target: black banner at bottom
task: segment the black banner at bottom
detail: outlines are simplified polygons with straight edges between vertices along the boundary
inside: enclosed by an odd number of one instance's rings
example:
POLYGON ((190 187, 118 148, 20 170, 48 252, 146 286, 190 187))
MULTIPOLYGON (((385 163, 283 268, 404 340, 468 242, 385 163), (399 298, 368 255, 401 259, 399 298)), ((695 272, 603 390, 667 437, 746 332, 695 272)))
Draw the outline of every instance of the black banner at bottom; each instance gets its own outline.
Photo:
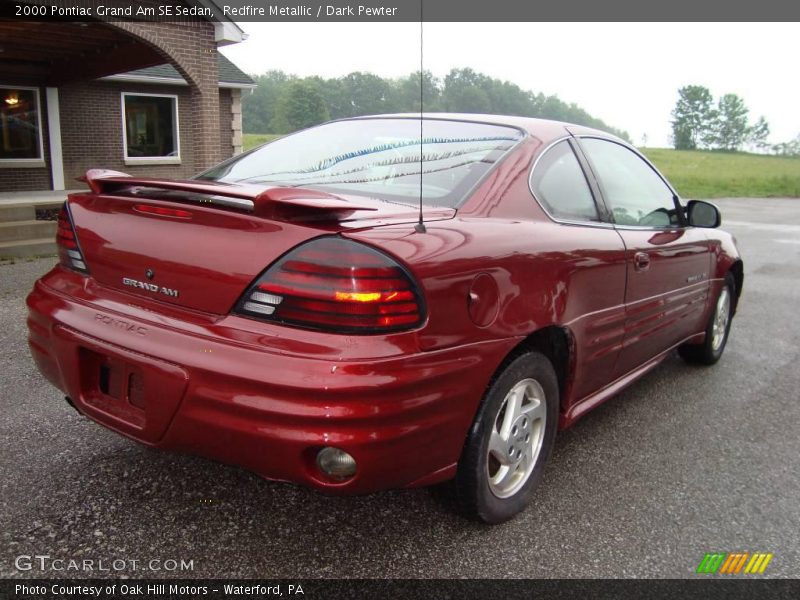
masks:
POLYGON ((645 598, 649 600, 697 599, 800 599, 800 580, 772 579, 730 579, 712 576, 707 579, 611 580, 572 579, 560 580, 444 580, 340 580, 330 579, 220 580, 74 580, 0 580, 0 598, 20 600, 47 599, 82 600, 94 598, 106 599, 189 600, 203 599, 216 600, 240 598, 257 599, 346 599, 391 598, 494 599, 503 600, 526 599, 596 599, 645 598))

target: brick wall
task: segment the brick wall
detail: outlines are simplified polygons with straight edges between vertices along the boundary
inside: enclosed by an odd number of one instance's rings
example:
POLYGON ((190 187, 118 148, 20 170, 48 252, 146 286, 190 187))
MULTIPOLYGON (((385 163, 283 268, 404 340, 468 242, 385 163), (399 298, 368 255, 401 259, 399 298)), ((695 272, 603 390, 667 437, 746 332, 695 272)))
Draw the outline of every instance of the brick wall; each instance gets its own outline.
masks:
MULTIPOLYGON (((115 22, 112 26, 159 53, 182 74, 190 86, 156 86, 90 81, 70 83, 60 87, 60 99, 65 178, 66 187, 75 186, 74 179, 91 167, 105 167, 141 175, 173 177, 186 177, 211 166, 233 152, 232 122, 230 116, 234 107, 233 93, 226 91, 227 110, 221 120, 220 96, 214 27, 211 22, 187 20, 183 22, 115 22), (125 165, 122 144, 122 127, 120 93, 122 91, 177 94, 179 98, 179 116, 181 165, 125 165), (223 128, 229 135, 222 136, 223 128)), ((0 169, 0 191, 49 189, 51 185, 49 167, 36 169, 0 169)), ((44 158, 49 159, 47 140, 45 98, 42 90, 42 119, 45 135, 44 158)))
POLYGON ((221 143, 217 136, 220 129, 217 50, 213 24, 205 21, 179 23, 149 23, 119 22, 114 25, 138 38, 163 53, 190 84, 190 108, 193 118, 191 124, 194 143, 194 171, 200 171, 220 161, 221 143))
POLYGON ((150 85, 146 84, 115 82, 91 82, 66 85, 60 89, 60 100, 65 180, 68 186, 89 168, 106 168, 142 176, 181 178, 188 177, 196 173, 194 155, 195 142, 190 92, 187 86, 150 85), (178 99, 178 121, 181 165, 126 165, 124 157, 121 92, 177 95, 178 99))
MULTIPOLYGON (((40 104, 41 109, 40 120, 40 127, 42 132, 43 146, 43 152, 46 166, 37 168, 8 168, 0 166, 0 192, 17 191, 29 191, 46 190, 51 188, 50 163, 49 159, 50 153, 49 149, 46 96, 45 88, 39 88, 40 104)), ((7 84, 14 83, 1 80, 0 83, 7 84)))
MULTIPOLYGON (((136 83, 112 82, 91 82, 67 85, 60 89, 60 99, 65 180, 67 188, 77 185, 74 180, 91 168, 105 168, 121 171, 133 175, 176 178, 187 178, 201 171, 195 158, 198 130, 195 126, 192 111, 191 92, 187 86, 156 85, 136 83), (124 158, 121 96, 123 92, 130 93, 166 94, 178 96, 179 132, 181 165, 136 165, 126 164, 124 158)), ((233 135, 234 119, 232 112, 232 97, 239 94, 239 90, 219 89, 219 161, 234 155, 233 135)), ((206 129, 199 133, 204 139, 208 137, 206 129)), ((241 116, 239 112, 238 127, 241 128, 241 116)), ((42 187, 31 189, 45 189, 49 183, 42 187)))
MULTIPOLYGON (((197 129, 193 123, 191 93, 187 86, 156 85, 133 83, 95 81, 70 84, 59 88, 59 96, 65 184, 67 189, 84 186, 74 180, 91 168, 106 168, 142 176, 177 178, 188 178, 200 171, 196 166, 195 153, 197 129), (181 165, 126 165, 124 160, 121 92, 177 95, 178 102, 181 165)), ((44 154, 47 167, 41 168, 0 168, 0 191, 33 191, 51 189, 49 142, 47 132, 46 97, 44 87, 40 91, 41 99, 44 154)), ((219 89, 219 161, 241 152, 240 90, 219 89), (238 103, 239 113, 233 114, 233 104, 238 103)), ((200 135, 207 137, 203 129, 200 135)))

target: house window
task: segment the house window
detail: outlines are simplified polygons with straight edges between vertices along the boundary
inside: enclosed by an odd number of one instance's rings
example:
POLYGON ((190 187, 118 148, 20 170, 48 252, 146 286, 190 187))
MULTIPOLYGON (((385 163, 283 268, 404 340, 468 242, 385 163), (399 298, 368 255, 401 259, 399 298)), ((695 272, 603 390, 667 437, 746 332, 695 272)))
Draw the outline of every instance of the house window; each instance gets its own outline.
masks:
POLYGON ((37 89, 5 86, 0 86, 0 161, 42 161, 43 157, 40 118, 40 108, 39 93, 37 89))
POLYGON ((155 160, 176 161, 180 159, 178 124, 178 115, 177 96, 166 95, 123 93, 122 97, 124 121, 123 128, 125 159, 132 162, 139 160, 151 161, 155 160))

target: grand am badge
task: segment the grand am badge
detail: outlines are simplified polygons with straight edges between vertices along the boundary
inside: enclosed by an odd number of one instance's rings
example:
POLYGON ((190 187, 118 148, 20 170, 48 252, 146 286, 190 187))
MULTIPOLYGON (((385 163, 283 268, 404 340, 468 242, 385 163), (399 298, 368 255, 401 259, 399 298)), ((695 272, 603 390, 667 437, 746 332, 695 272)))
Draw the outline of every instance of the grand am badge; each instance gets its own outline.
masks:
POLYGON ((137 280, 131 278, 123 277, 122 280, 123 285, 137 288, 156 293, 158 293, 175 298, 179 297, 179 291, 174 289, 162 286, 152 283, 145 282, 137 280))

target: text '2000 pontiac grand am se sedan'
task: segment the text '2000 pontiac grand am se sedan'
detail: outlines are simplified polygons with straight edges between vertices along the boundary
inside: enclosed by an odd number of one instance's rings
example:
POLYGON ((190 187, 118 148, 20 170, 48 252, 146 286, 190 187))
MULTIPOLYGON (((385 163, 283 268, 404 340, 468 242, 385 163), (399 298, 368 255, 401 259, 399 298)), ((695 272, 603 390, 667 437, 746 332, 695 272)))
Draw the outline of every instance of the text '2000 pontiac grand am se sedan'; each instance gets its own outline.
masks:
POLYGON ((743 266, 731 235, 718 230, 721 215, 713 205, 700 201, 682 202, 670 184, 633 147, 600 131, 545 120, 479 115, 414 115, 353 118, 324 124, 261 146, 185 181, 140 178, 94 169, 85 175, 90 191, 70 195, 60 215, 57 238, 61 263, 38 281, 28 298, 30 350, 40 370, 82 414, 119 433, 150 446, 195 453, 245 467, 269 479, 296 482, 330 493, 359 493, 451 481, 459 506, 467 516, 489 522, 502 522, 524 509, 543 473, 556 433, 657 365, 676 348, 687 361, 711 365, 721 357, 742 287, 743 266))

